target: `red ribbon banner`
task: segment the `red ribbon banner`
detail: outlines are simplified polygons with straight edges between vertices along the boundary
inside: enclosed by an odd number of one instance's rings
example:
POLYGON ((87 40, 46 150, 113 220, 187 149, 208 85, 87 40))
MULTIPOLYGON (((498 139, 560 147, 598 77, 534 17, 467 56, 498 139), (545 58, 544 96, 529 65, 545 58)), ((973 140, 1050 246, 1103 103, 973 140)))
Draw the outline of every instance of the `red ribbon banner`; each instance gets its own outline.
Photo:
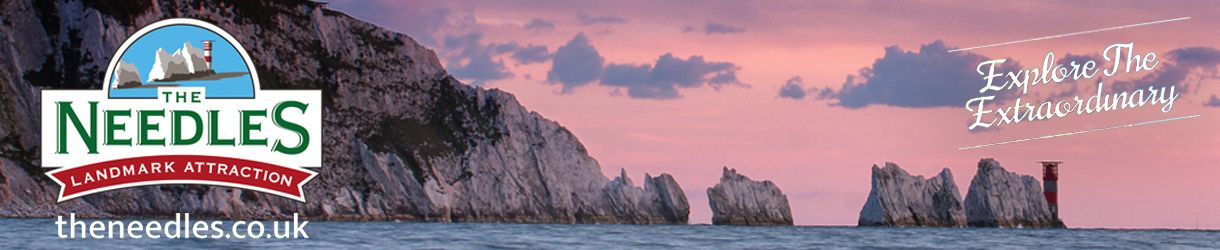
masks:
POLYGON ((258 191, 304 201, 302 186, 317 174, 313 171, 242 159, 212 156, 194 155, 162 155, 120 159, 86 165, 78 167, 62 168, 47 173, 52 179, 62 186, 59 202, 94 193, 136 186, 172 184, 200 184, 226 186, 258 191))

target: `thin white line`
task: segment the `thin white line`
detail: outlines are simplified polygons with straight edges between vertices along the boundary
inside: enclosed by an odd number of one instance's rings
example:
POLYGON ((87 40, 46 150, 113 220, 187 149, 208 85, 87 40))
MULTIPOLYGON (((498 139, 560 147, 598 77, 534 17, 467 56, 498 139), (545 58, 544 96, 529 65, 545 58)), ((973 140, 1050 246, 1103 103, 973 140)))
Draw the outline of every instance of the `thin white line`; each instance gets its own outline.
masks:
POLYGON ((1096 29, 1092 30, 1054 35, 1021 40, 973 47, 949 50, 948 52, 952 52, 963 51, 982 48, 1007 45, 1026 42, 1036 41, 1063 37, 1086 34, 1107 31, 1129 28, 1148 25, 1180 21, 1190 19, 1190 17, 1183 17, 1179 18, 1155 21, 1135 24, 1113 27, 1096 29))
POLYGON ((1121 128, 1132 127, 1151 124, 1187 119, 1200 117, 1202 115, 1197 114, 1186 116, 1155 120, 1115 126, 1102 128, 1098 128, 1072 132, 1041 136, 1009 141, 986 144, 959 148, 959 150, 966 150, 999 145, 1014 143, 1051 138, 1065 136, 1088 133, 1114 129, 1121 128))

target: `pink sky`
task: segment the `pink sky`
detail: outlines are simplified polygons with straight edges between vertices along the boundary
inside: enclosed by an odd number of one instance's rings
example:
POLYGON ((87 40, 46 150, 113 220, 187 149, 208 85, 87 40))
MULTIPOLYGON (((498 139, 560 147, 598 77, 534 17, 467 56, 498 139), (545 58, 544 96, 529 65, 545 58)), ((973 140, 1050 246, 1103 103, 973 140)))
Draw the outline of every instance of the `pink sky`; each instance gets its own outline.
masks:
MULTIPOLYGON (((631 98, 625 90, 593 83, 561 94, 559 85, 546 83, 551 61, 519 65, 506 54, 494 55, 512 75, 483 81, 482 87, 503 89, 516 95, 524 106, 564 125, 576 134, 611 177, 622 168, 638 181, 646 173, 671 173, 680 182, 692 204, 691 223, 711 222, 705 189, 717 183, 722 165, 738 169, 751 178, 773 180, 788 196, 797 225, 854 225, 870 187, 870 166, 895 161, 910 173, 929 176, 948 166, 953 171, 963 198, 979 158, 994 157, 1010 170, 1040 177, 1039 160, 1062 160, 1060 187, 1061 216, 1071 227, 1172 228, 1220 228, 1220 154, 1215 153, 1220 146, 1220 109, 1203 105, 1219 90, 1207 78, 1180 97, 1171 113, 1160 113, 1159 106, 1012 125, 995 132, 973 133, 966 130, 971 114, 961 107, 916 108, 873 105, 855 109, 831 106, 832 100, 778 98, 778 89, 789 78, 800 75, 806 87, 839 89, 846 78, 884 56, 888 45, 916 52, 921 46, 940 39, 952 47, 966 47, 1179 17, 1192 17, 1186 21, 970 51, 991 58, 1012 58, 1028 68, 1039 66, 1045 53, 1098 54, 1108 44, 1134 42, 1139 50, 1165 55, 1174 48, 1220 46, 1218 2, 1141 4, 1110 1, 1073 3, 993 2, 964 5, 933 2, 840 2, 720 1, 716 2, 598 1, 473 1, 432 3, 387 1, 336 1, 331 7, 412 36, 436 50, 449 69, 456 63, 450 56, 461 52, 443 46, 443 37, 482 33, 481 43, 510 43, 542 45, 551 53, 582 31, 607 63, 654 64, 658 57, 669 52, 680 59, 699 54, 709 61, 734 63, 741 86, 679 88, 680 98, 661 100, 631 98), (964 151, 958 147, 1195 114, 1201 118, 964 151), (708 22, 740 28, 739 32, 707 34, 703 29, 708 22), (581 17, 617 17, 622 21, 582 24, 581 17), (529 29, 522 27, 536 18, 552 27, 529 29)), ((1059 91, 1068 86, 1056 86, 1041 91, 1059 91)), ((1091 90, 1092 81, 1078 86, 1091 90)), ((1105 81, 1134 79, 1135 75, 1105 81)))

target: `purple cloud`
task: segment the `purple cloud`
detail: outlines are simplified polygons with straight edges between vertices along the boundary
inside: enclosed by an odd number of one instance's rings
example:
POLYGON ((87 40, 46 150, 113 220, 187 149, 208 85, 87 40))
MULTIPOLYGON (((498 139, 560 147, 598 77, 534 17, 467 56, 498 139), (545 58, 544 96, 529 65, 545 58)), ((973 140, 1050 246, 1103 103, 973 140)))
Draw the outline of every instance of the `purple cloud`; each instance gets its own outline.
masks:
POLYGON ((801 77, 799 76, 794 76, 786 81, 779 90, 778 95, 779 98, 785 98, 797 100, 800 100, 806 97, 808 93, 801 77))
POLYGON ((694 88, 709 86, 717 89, 727 85, 747 86, 736 77, 737 65, 727 62, 706 61, 701 55, 694 55, 684 59, 669 53, 662 55, 652 64, 625 64, 611 63, 607 65, 604 59, 583 33, 579 34, 566 44, 557 49, 553 56, 552 69, 548 72, 547 83, 562 85, 561 93, 570 93, 573 89, 596 82, 602 86, 625 88, 629 97, 641 99, 675 99, 680 97, 679 88, 694 88))
POLYGON ((535 18, 523 25, 523 28, 527 30, 539 31, 548 30, 554 29, 556 25, 554 22, 538 18, 535 18))
POLYGON ((547 82, 549 83, 562 85, 561 93, 570 93, 574 88, 586 85, 595 81, 601 77, 605 60, 592 45, 584 33, 578 33, 575 37, 566 44, 556 49, 553 58, 552 66, 547 75, 547 82))
POLYGON ((523 46, 514 42, 504 43, 482 43, 483 33, 470 33, 461 36, 447 36, 444 41, 443 48, 453 53, 445 58, 447 63, 446 68, 454 75, 463 79, 470 80, 472 85, 480 85, 489 80, 498 80, 512 77, 513 73, 508 70, 504 62, 496 57, 508 53, 512 59, 516 61, 518 65, 523 64, 541 63, 550 59, 551 55, 545 46, 531 44, 523 46))
POLYGON ((727 34, 742 33, 746 31, 745 27, 734 26, 726 24, 714 22, 707 22, 705 25, 703 30, 705 34, 709 35, 716 34, 727 34))
MULTIPOLYGON (((979 91, 983 83, 980 76, 976 71, 977 64, 990 59, 980 55, 967 52, 947 52, 949 48, 940 40, 921 46, 919 51, 905 51, 895 46, 886 47, 884 56, 876 60, 871 67, 862 68, 856 75, 849 75, 839 90, 823 89, 819 91, 817 98, 836 101, 830 105, 854 109, 866 107, 870 105, 883 105, 914 108, 963 107, 968 100, 980 96, 979 91)), ((997 69, 998 73, 1020 69, 1019 63, 1010 60, 997 69)), ((1016 95, 1002 95, 996 97, 996 101, 1003 101, 1016 95)), ((1002 93, 1015 93, 1010 91, 1002 93)))
POLYGON ((627 88, 628 96, 641 99, 674 99, 679 98, 678 88, 695 88, 705 86, 710 86, 717 89, 725 85, 743 85, 736 77, 737 66, 733 63, 725 62, 706 61, 702 56, 694 55, 684 59, 674 56, 669 52, 656 59, 655 66, 646 64, 637 65, 623 64, 610 64, 607 68, 600 84, 607 86, 627 88))
POLYGON ((1191 89, 1190 83, 1202 83, 1188 81, 1190 76, 1197 73, 1204 77, 1198 80, 1218 77, 1216 67, 1220 65, 1220 50, 1210 47, 1186 47, 1172 50, 1167 53, 1167 58, 1161 62, 1153 72, 1138 79, 1130 81, 1119 81, 1114 84, 1114 91, 1129 91, 1137 89, 1143 89, 1154 85, 1159 86, 1169 84, 1177 86, 1177 91, 1185 92, 1191 89))
POLYGON ((1204 106, 1213 107, 1220 107, 1220 98, 1216 97, 1218 96, 1214 94, 1212 95, 1211 95, 1209 99, 1204 105, 1204 106))

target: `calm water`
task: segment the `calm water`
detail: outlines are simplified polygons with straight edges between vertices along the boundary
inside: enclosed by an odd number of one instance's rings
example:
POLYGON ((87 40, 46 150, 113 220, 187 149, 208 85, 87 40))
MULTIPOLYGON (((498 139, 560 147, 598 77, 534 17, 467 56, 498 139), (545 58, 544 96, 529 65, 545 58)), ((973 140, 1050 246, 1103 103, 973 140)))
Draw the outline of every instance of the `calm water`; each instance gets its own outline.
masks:
POLYGON ((749 227, 694 225, 662 226, 609 225, 454 224, 381 222, 310 222, 307 229, 310 239, 205 239, 107 239, 103 240, 59 239, 56 235, 56 228, 51 219, 0 219, 0 249, 46 248, 93 249, 193 248, 204 249, 258 248, 263 249, 312 249, 316 248, 339 249, 550 249, 636 249, 647 248, 720 249, 857 248, 870 247, 893 248, 992 248, 1035 249, 1054 248, 1133 248, 1137 249, 1160 248, 1220 248, 1220 231, 1134 230, 1078 230, 985 229, 888 228, 820 227, 749 227))

